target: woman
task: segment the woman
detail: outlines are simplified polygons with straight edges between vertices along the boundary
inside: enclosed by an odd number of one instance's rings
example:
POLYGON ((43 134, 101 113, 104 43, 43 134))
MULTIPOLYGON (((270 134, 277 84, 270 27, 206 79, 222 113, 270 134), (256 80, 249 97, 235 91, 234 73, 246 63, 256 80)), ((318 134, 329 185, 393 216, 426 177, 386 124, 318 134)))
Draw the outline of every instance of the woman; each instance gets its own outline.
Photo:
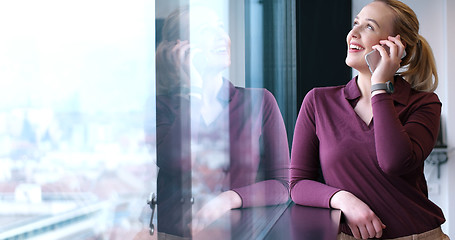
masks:
POLYGON ((297 121, 291 155, 291 198, 298 204, 319 207, 340 209, 345 217, 338 239, 396 238, 405 239, 449 239, 441 231, 440 226, 445 220, 441 209, 428 199, 426 181, 423 173, 424 161, 433 149, 438 133, 441 104, 434 92, 438 79, 434 59, 429 45, 419 33, 419 23, 415 14, 407 5, 395 0, 376 0, 364 7, 355 19, 353 27, 347 36, 347 50, 346 64, 360 73, 344 86, 320 88, 314 89, 307 94, 302 105, 297 121), (372 74, 365 60, 365 54, 377 49, 381 57, 379 64, 372 74), (325 183, 317 182, 319 168, 321 168, 325 183), (414 234, 421 238, 411 238, 414 234), (405 71, 396 73, 401 68, 405 71))
POLYGON ((163 233, 186 237, 192 236, 230 209, 237 208, 284 203, 289 199, 288 186, 289 151, 284 124, 277 104, 272 94, 264 89, 250 89, 235 87, 227 80, 222 77, 222 73, 230 66, 230 39, 224 30, 222 23, 215 13, 206 7, 185 7, 174 12, 166 19, 163 29, 163 40, 157 48, 157 163, 159 168, 158 181, 158 230, 163 233))

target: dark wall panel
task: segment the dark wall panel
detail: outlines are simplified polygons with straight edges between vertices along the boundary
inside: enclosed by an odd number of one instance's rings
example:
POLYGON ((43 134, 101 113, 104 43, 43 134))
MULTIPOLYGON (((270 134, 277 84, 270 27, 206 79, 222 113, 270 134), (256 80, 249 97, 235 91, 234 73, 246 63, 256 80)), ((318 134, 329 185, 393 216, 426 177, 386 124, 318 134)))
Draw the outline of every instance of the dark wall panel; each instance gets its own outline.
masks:
POLYGON ((333 0, 325 1, 303 0, 296 0, 296 40, 297 62, 297 95, 298 109, 307 92, 315 87, 340 85, 348 82, 351 77, 351 70, 345 63, 345 59, 347 51, 346 36, 351 28, 351 0, 333 0))

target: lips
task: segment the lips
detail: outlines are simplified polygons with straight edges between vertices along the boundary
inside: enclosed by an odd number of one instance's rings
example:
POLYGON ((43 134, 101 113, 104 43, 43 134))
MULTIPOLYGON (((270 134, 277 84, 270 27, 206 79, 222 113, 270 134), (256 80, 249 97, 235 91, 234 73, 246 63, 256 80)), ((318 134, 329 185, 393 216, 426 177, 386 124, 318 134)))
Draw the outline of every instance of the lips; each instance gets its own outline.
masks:
POLYGON ((227 53, 227 47, 223 46, 224 47, 219 47, 211 51, 214 53, 219 54, 227 53))
POLYGON ((229 47, 225 45, 221 45, 223 46, 218 46, 213 48, 209 51, 213 54, 220 55, 225 55, 229 54, 229 47))
POLYGON ((365 49, 365 48, 358 44, 354 43, 350 43, 349 46, 349 50, 352 51, 361 51, 365 49))

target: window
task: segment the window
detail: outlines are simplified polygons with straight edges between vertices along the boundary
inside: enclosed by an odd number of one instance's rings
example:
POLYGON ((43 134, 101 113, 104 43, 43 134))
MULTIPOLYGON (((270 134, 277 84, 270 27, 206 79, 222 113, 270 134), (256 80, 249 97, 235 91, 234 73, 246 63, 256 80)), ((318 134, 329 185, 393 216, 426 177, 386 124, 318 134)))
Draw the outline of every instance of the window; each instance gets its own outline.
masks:
POLYGON ((44 0, 38 1, 0 2, 0 20, 4 23, 0 27, 3 36, 0 40, 0 75, 2 86, 0 90, 0 158, 0 239, 23 239, 35 237, 42 239, 93 239, 102 236, 107 239, 128 239, 142 227, 141 216, 148 194, 155 190, 156 168, 154 162, 155 154, 154 149, 147 146, 144 136, 144 123, 147 98, 154 97, 154 1, 141 0, 133 1, 68 1, 44 0))
MULTIPOLYGON (((233 168, 230 149, 243 146, 246 154, 261 154, 272 149, 279 149, 288 154, 297 108, 295 98, 296 91, 294 1, 214 1, 120 0, 116 1, 98 0, 66 1, 50 0, 17 2, 0 2, 0 21, 7 24, 1 24, 0 54, 0 239, 131 239, 140 231, 148 228, 151 211, 146 202, 152 192, 160 199, 158 172, 165 173, 164 168, 159 168, 157 129, 159 84, 155 80, 159 71, 155 67, 156 52, 163 38, 161 33, 165 18, 174 10, 187 6, 195 12, 201 4, 215 13, 220 24, 197 30, 197 15, 190 15, 190 41, 207 40, 212 30, 223 32, 230 38, 230 64, 221 73, 225 83, 230 82, 232 86, 267 89, 270 94, 261 90, 258 95, 253 94, 238 102, 242 105, 249 100, 252 111, 243 113, 243 117, 265 122, 261 108, 265 94, 282 120, 285 135, 279 135, 280 148, 264 148, 262 135, 252 144, 232 144, 230 112, 223 116, 228 121, 218 121, 218 141, 184 142, 209 159, 216 159, 219 176, 227 169, 233 168), (197 32, 204 35, 191 34, 197 32)), ((193 179, 189 178, 193 191, 195 187, 206 188, 209 182, 199 169, 209 165, 191 165, 193 179)), ((266 171, 279 170, 266 164, 251 165, 248 160, 244 166, 255 169, 253 183, 269 180, 266 171)), ((190 195, 189 203, 197 205, 201 196, 206 196, 206 201, 214 200, 213 195, 190 195)), ((250 200, 264 205, 265 196, 260 194, 250 200)), ((217 45, 213 50, 218 54, 225 54, 225 46, 217 45)), ((218 115, 209 114, 204 121, 215 122, 218 115)), ((160 227, 156 212, 152 223, 160 227)), ((195 63, 203 64, 207 60, 194 58, 195 63)), ((230 173, 224 181, 235 181, 230 173)), ((221 111, 216 107, 210 109, 211 113, 221 111)), ((281 174, 288 169, 280 165, 281 174)), ((257 188, 267 192, 264 185, 257 188)), ((169 191, 180 191, 172 186, 169 191)), ((220 185, 219 190, 229 190, 220 185)), ((188 121, 194 124, 195 117, 188 121)))
MULTIPOLYGON (((158 234, 168 234, 182 237, 201 236, 197 228, 207 226, 220 217, 232 214, 223 224, 223 236, 235 236, 236 232, 231 232, 240 221, 229 209, 270 205, 274 206, 286 203, 289 199, 287 178, 289 166, 289 148, 286 127, 281 112, 286 112, 289 121, 296 108, 292 87, 295 82, 295 67, 293 55, 293 15, 284 14, 293 10, 293 2, 279 3, 272 1, 182 1, 177 2, 157 1, 157 17, 163 16, 155 22, 162 24, 162 35, 158 38, 156 55, 157 107, 157 165, 159 169, 157 183, 157 214, 158 234), (277 27, 289 23, 288 28, 277 27)), ((258 213, 253 213, 250 222, 259 222, 258 213)))

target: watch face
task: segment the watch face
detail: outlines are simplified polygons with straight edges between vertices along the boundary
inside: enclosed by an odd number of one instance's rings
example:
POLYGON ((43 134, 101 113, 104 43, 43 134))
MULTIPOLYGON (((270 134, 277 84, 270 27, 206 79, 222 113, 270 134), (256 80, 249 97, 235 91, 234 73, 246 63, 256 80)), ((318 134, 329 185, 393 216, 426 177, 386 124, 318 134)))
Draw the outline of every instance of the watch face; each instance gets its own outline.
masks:
POLYGON ((392 83, 393 82, 388 81, 387 83, 386 81, 387 90, 386 91, 391 94, 392 93, 394 92, 394 87, 392 83))

